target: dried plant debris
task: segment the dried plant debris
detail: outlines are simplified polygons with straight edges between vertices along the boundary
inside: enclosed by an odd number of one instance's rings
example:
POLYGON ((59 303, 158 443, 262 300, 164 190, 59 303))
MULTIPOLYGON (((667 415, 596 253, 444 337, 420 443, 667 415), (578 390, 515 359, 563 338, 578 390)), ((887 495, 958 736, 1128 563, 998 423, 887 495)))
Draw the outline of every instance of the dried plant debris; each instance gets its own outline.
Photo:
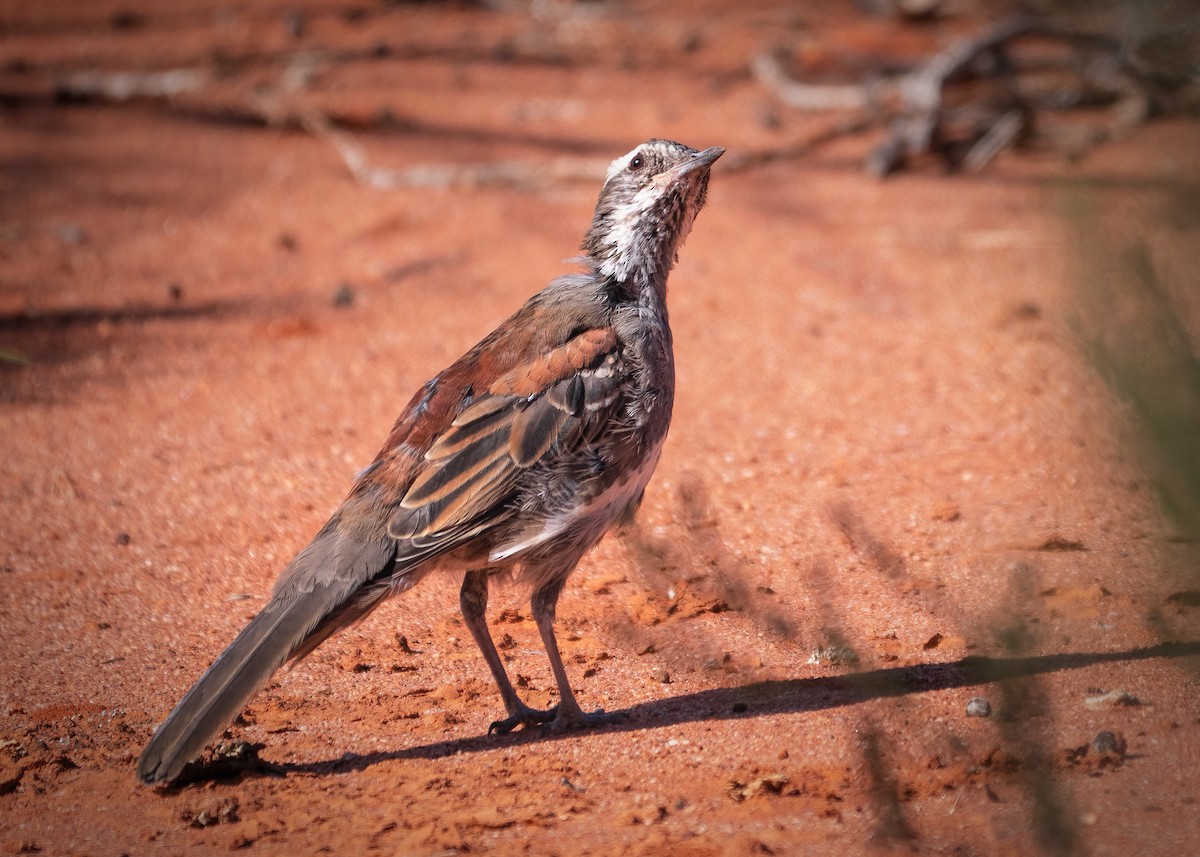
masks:
POLYGON ((832 644, 815 648, 808 659, 807 664, 831 666, 848 666, 856 664, 859 660, 858 656, 851 647, 845 644, 832 644))
POLYGON ((773 773, 753 778, 747 782, 736 780, 730 782, 730 795, 736 802, 741 802, 763 794, 780 794, 790 781, 788 777, 781 773, 773 773))
POLYGON ((1090 710, 1107 710, 1120 708, 1137 707, 1143 704, 1137 696, 1125 690, 1116 689, 1107 692, 1088 695, 1084 700, 1084 706, 1090 710))
POLYGON ((1181 25, 1166 4, 1157 4, 1133 27, 1118 13, 1100 21, 1020 14, 953 41, 917 65, 897 71, 877 64, 856 82, 809 82, 790 70, 787 50, 763 51, 752 60, 751 70, 758 82, 789 108, 807 112, 853 112, 870 117, 872 126, 886 128, 886 138, 869 153, 864 167, 881 178, 907 168, 920 156, 932 156, 950 171, 980 172, 1004 151, 1028 142, 1050 143, 1076 156, 1157 115, 1192 111, 1200 102, 1200 68, 1186 59, 1200 49, 1200 31, 1195 10, 1189 13, 1193 26, 1181 25), (1108 109, 1107 119, 1097 126, 1054 126, 1046 116, 1076 109, 1108 109))

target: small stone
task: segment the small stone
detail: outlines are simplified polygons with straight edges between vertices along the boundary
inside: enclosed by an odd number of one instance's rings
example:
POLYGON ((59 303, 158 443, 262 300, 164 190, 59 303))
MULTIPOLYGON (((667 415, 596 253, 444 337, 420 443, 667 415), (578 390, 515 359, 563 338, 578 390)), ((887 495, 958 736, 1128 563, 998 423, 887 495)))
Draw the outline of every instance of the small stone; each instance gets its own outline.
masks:
POLYGON ((669 672, 664 669, 658 669, 652 672, 652 676, 654 680, 660 683, 667 684, 671 683, 671 678, 669 672))
POLYGON ((115 544, 119 546, 126 546, 130 544, 132 540, 130 535, 126 532, 117 532, 115 539, 115 544))
POLYGON ((990 716, 991 712, 991 706, 987 699, 980 697, 976 697, 969 700, 966 706, 965 712, 967 717, 978 717, 985 718, 990 716))
POLYGON ((198 810, 186 809, 181 812, 181 819, 189 826, 195 828, 204 828, 220 824, 239 822, 238 807, 238 801, 234 799, 230 801, 210 805, 198 810))
POLYGON ((347 283, 342 283, 335 291, 331 298, 331 302, 334 307, 343 308, 352 306, 355 301, 355 293, 353 287, 347 283))
POLYGON ((1105 730, 1098 733, 1093 740, 1091 746, 1092 751, 1098 756, 1101 762, 1120 763, 1126 754, 1127 746, 1125 738, 1120 732, 1105 730))

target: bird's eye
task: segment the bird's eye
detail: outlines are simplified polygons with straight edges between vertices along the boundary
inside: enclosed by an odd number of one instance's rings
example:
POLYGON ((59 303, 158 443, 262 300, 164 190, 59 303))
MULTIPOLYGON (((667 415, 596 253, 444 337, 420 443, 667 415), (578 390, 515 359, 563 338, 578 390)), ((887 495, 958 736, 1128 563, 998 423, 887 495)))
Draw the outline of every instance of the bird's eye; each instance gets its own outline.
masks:
POLYGON ((643 158, 640 154, 636 154, 631 160, 629 164, 629 170, 634 171, 639 170, 644 164, 643 158))

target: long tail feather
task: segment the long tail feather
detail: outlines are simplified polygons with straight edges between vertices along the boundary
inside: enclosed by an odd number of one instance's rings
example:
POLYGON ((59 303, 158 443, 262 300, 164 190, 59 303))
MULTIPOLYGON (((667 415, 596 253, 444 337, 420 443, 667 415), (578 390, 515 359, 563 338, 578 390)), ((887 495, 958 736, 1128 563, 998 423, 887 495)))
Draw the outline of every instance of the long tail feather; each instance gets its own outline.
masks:
POLYGON ((394 543, 388 538, 365 541, 349 539, 339 533, 333 520, 294 561, 285 572, 271 600, 224 651, 181 700, 149 742, 138 763, 137 774, 147 784, 173 779, 241 711, 248 701, 285 661, 315 648, 305 642, 316 630, 322 639, 349 622, 328 622, 335 614, 356 613, 360 619, 379 599, 362 602, 364 609, 352 612, 345 609, 367 583, 393 564, 394 543))

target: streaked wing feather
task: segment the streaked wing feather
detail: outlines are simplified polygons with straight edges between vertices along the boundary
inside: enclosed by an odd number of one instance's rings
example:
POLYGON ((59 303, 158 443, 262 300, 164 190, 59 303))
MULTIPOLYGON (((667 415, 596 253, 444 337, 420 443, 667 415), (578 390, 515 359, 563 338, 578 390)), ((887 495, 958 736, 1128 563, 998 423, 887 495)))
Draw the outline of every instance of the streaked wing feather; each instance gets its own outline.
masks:
POLYGON ((610 329, 598 329, 582 332, 568 342, 501 376, 490 389, 463 409, 425 454, 421 471, 413 481, 389 523, 388 533, 397 539, 416 539, 436 543, 476 521, 502 512, 505 500, 511 493, 521 472, 537 463, 555 447, 566 450, 577 444, 584 433, 581 418, 588 413, 594 417, 615 400, 617 384, 614 376, 616 336, 610 329), (591 393, 599 397, 597 404, 588 400, 591 393))
POLYGON ((516 466, 527 468, 543 457, 556 442, 562 444, 572 434, 570 427, 577 425, 577 419, 556 404, 549 394, 532 402, 514 416, 509 442, 509 454, 516 466))
POLYGON ((413 482, 401 503, 405 508, 416 508, 443 502, 468 486, 473 486, 480 475, 491 470, 494 463, 507 454, 512 418, 509 414, 505 422, 493 424, 490 431, 477 432, 470 440, 450 454, 430 458, 431 464, 424 469, 413 482))

